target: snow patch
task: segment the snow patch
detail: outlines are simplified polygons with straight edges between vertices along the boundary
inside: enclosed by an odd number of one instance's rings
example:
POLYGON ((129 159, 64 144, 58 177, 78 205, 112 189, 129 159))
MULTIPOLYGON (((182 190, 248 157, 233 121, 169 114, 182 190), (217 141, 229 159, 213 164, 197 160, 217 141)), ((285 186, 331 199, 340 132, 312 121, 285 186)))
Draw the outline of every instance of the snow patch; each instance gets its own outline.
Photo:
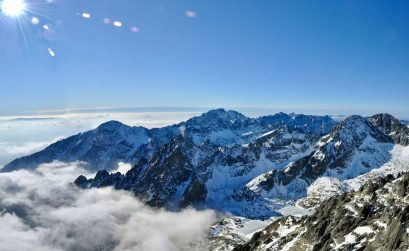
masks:
POLYGON ((359 226, 361 227, 357 227, 354 231, 354 233, 358 234, 359 235, 368 234, 374 232, 372 228, 369 226, 359 226))

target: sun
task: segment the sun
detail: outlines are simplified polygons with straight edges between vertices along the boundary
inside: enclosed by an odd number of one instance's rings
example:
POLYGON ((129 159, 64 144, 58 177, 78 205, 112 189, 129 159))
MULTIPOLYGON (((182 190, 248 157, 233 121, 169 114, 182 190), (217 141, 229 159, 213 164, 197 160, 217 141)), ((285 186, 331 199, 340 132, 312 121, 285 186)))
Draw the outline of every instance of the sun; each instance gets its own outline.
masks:
POLYGON ((0 5, 1 11, 2 12, 6 15, 12 17, 17 17, 25 13, 26 7, 26 2, 23 0, 2 0, 0 5))

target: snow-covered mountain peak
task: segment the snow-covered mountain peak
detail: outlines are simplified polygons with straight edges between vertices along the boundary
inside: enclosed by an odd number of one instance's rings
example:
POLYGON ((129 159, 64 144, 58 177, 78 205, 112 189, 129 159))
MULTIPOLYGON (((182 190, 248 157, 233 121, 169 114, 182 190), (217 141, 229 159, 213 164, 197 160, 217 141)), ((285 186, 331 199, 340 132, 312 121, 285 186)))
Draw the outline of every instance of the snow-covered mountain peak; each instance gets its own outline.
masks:
POLYGON ((358 115, 352 115, 345 118, 345 119, 341 121, 335 130, 339 129, 340 131, 341 129, 348 130, 357 130, 361 131, 366 129, 369 125, 370 126, 367 119, 362 116, 358 115))
POLYGON ((278 127, 283 125, 287 126, 303 131, 304 133, 321 134, 325 134, 330 132, 336 123, 330 116, 319 116, 299 114, 288 114, 281 112, 276 114, 268 116, 264 116, 257 119, 261 125, 269 127, 278 127))
POLYGON ((129 126, 122 123, 118 121, 112 120, 107 122, 106 122, 97 127, 96 130, 112 130, 110 131, 116 130, 120 128, 125 128, 123 127, 129 128, 129 126))
POLYGON ((211 110, 199 116, 194 117, 186 121, 186 127, 191 127, 206 126, 213 127, 218 126, 223 127, 228 126, 234 124, 241 123, 248 119, 246 116, 238 112, 234 111, 231 110, 227 111, 223 109, 214 109, 216 110, 211 110))
POLYGON ((378 123, 376 122, 380 121, 388 123, 388 121, 395 123, 400 121, 392 115, 387 113, 378 113, 380 114, 376 114, 370 117, 370 120, 374 123, 378 123))
POLYGON ((295 114, 290 114, 290 115, 283 112, 280 112, 273 115, 263 116, 259 118, 262 120, 269 121, 270 123, 273 122, 286 122, 295 116, 295 115, 295 114), (290 116, 293 115, 294 115, 294 116, 290 116))
POLYGON ((232 110, 226 110, 222 108, 217 109, 211 110, 203 114, 202 116, 208 118, 213 118, 215 117, 223 119, 236 119, 243 120, 248 118, 244 115, 236 111, 232 110))
POLYGON ((328 141, 334 140, 338 142, 337 145, 342 143, 348 145, 353 144, 358 145, 356 144, 361 144, 364 139, 370 137, 374 138, 376 141, 381 142, 387 143, 392 141, 383 133, 377 128, 373 126, 367 118, 357 115, 354 115, 347 117, 337 125, 331 134, 328 141))
POLYGON ((385 134, 391 137, 391 138, 395 143, 405 145, 409 145, 409 127, 391 115, 389 114, 383 113, 381 114, 377 114, 370 117, 369 120, 377 129, 381 131, 385 134))

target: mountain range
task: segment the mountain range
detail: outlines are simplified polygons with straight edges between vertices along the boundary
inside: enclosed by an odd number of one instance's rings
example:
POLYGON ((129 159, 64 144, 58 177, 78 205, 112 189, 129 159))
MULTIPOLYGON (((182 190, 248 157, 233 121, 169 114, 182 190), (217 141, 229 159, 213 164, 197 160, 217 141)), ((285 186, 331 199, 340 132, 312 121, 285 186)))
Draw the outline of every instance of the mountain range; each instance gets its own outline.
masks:
MULTIPOLYGON (((216 109, 178 124, 160 128, 149 129, 142 127, 131 127, 116 121, 111 121, 101 125, 96 129, 75 135, 57 142, 37 153, 17 159, 4 167, 1 171, 10 171, 25 168, 34 168, 40 164, 55 161, 83 161, 89 170, 97 172, 94 178, 78 177, 75 184, 83 188, 112 186, 116 189, 132 191, 136 196, 150 206, 176 210, 190 206, 198 208, 209 208, 252 219, 267 219, 273 216, 282 215, 285 210, 301 210, 314 208, 321 202, 329 197, 359 187, 380 167, 394 165, 393 171, 406 169, 406 159, 399 159, 409 144, 409 127, 389 114, 379 114, 369 117, 354 115, 337 122, 329 116, 320 116, 278 113, 274 115, 255 118, 249 118, 238 112, 216 109), (134 165, 126 174, 115 172, 119 161, 134 165)), ((387 175, 387 170, 379 175, 387 175)))

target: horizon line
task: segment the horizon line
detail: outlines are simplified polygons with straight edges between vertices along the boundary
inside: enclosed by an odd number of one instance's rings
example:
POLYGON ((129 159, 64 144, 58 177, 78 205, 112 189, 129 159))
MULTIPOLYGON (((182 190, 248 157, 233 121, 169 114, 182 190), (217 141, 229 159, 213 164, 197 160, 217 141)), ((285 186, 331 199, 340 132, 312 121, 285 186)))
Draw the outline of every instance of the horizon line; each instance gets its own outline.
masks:
POLYGON ((212 106, 205 105, 201 106, 134 106, 112 107, 96 107, 74 108, 50 109, 44 109, 32 111, 28 111, 17 113, 0 113, 0 117, 25 117, 47 115, 60 115, 80 113, 144 113, 148 112, 157 113, 163 112, 164 113, 196 112, 198 113, 216 109, 234 110, 247 115, 265 116, 282 112, 290 114, 293 113, 297 114, 318 115, 341 116, 359 115, 366 116, 382 113, 388 113, 400 119, 409 119, 409 110, 401 109, 386 109, 349 107, 349 108, 344 107, 330 106, 324 108, 312 105, 230 105, 212 106))

